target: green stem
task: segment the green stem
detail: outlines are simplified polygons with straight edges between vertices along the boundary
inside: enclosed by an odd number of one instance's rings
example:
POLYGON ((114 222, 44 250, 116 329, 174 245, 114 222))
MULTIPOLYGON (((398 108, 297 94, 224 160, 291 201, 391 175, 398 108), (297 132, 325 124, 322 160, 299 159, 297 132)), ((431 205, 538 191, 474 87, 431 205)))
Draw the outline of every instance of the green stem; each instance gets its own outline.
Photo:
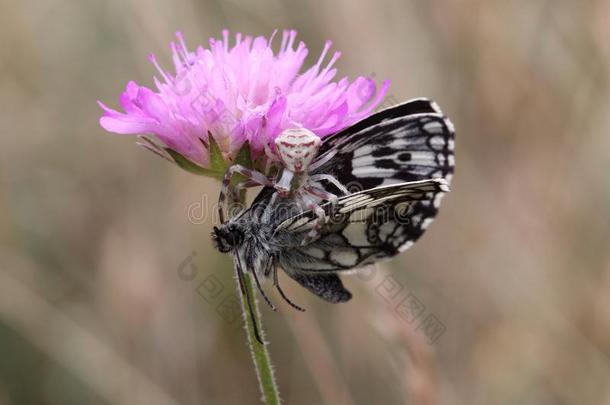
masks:
MULTIPOLYGON (((268 405, 281 405, 279 393, 275 379, 272 365, 269 353, 265 345, 260 343, 256 338, 254 330, 254 326, 248 310, 246 298, 241 293, 238 286, 238 295, 240 296, 241 308, 245 322, 245 326, 248 340, 248 344, 255 367, 256 373, 258 379, 263 401, 268 405)), ((248 293, 252 299, 253 310, 261 339, 264 341, 265 337, 258 305, 254 295, 254 291, 249 274, 244 273, 244 286, 248 293)))

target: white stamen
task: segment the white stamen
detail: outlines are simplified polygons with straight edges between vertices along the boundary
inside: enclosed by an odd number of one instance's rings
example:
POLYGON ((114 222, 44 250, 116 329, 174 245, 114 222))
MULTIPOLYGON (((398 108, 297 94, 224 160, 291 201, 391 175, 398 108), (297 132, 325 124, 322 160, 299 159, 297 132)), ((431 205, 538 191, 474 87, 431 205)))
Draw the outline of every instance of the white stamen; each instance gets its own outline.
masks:
POLYGON ((176 36, 179 42, 179 46, 176 47, 179 56, 181 56, 183 60, 183 64, 187 67, 191 65, 191 59, 189 56, 189 52, 186 46, 186 44, 182 33, 180 32, 176 32, 176 36))
POLYGON ((288 35, 288 31, 284 30, 282 34, 282 38, 280 46, 280 53, 284 53, 286 49, 285 49, 287 41, 288 35))
POLYGON ((229 44, 229 32, 227 29, 223 29, 222 32, 224 47, 225 52, 228 52, 229 44))
POLYGON ((331 59, 322 73, 325 74, 329 71, 336 61, 340 58, 341 54, 341 52, 335 52, 332 57, 331 59))
POLYGON ((162 76, 167 84, 170 84, 171 82, 170 78, 168 77, 166 73, 161 67, 156 59, 156 58, 154 54, 150 54, 148 57, 149 61, 152 63, 162 76))
POLYGON ((272 45, 272 43, 277 32, 277 29, 275 29, 272 33, 268 41, 268 43, 267 48, 270 49, 272 45))
POLYGON ((315 66, 316 66, 316 71, 319 71, 319 69, 328 51, 332 45, 332 41, 328 40, 327 40, 320 56, 315 66))
POLYGON ((297 34, 295 30, 291 30, 289 34, 289 39, 287 45, 286 44, 287 49, 288 49, 292 50, 293 48, 294 41, 296 37, 296 33, 297 34))

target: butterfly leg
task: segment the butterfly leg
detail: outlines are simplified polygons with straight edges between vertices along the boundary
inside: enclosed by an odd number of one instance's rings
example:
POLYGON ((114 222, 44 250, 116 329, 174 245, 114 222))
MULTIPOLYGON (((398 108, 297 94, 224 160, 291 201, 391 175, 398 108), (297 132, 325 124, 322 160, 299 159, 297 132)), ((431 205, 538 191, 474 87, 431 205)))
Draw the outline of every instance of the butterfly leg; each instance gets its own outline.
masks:
POLYGON ((305 313, 305 309, 295 304, 286 296, 284 292, 281 288, 279 284, 279 281, 277 271, 277 267, 275 264, 274 259, 270 260, 271 271, 273 272, 273 283, 283 299, 291 306, 297 310, 305 313))
POLYGON ((261 173, 254 170, 252 170, 240 165, 233 165, 227 169, 222 182, 220 194, 219 193, 218 209, 219 219, 221 223, 225 222, 224 210, 223 209, 225 202, 230 191, 231 181, 235 174, 239 174, 245 177, 247 183, 252 184, 266 186, 273 186, 273 181, 261 173))
POLYGON ((257 288, 267 304, 273 311, 277 311, 275 307, 266 294, 263 289, 258 278, 256 271, 252 271, 252 275, 255 281, 257 288))

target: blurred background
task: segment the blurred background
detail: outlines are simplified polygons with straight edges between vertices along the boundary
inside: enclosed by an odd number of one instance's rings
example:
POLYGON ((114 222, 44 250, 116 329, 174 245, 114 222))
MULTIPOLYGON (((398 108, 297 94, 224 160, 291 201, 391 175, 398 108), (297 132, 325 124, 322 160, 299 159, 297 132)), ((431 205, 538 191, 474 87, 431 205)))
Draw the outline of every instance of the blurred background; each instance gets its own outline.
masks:
POLYGON ((0 404, 258 404, 258 389, 235 304, 235 285, 228 258, 213 250, 208 236, 214 222, 209 201, 218 197, 218 183, 186 173, 136 146, 134 138, 107 134, 99 126, 98 98, 114 108, 128 79, 150 86, 155 72, 145 56, 154 51, 166 67, 171 66, 168 45, 177 29, 183 31, 191 48, 226 29, 267 36, 276 28, 295 28, 310 48, 310 64, 328 38, 343 55, 338 64, 341 74, 393 80, 385 105, 420 96, 434 98, 457 126, 457 176, 437 220, 417 245, 394 260, 345 279, 355 298, 347 305, 326 305, 283 276, 284 289, 309 312, 301 314, 281 304, 277 314, 262 308, 282 396, 287 404, 610 404, 610 98, 610 1, 347 0, 283 2, 279 0, 183 1, 1 0, 0 16, 0 404))

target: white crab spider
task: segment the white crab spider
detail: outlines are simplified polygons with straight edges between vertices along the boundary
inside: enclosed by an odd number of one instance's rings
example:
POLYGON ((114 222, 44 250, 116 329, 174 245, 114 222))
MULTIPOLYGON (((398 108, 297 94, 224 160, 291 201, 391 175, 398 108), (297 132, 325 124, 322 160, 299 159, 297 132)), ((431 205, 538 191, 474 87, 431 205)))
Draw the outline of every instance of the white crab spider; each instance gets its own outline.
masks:
POLYGON ((303 210, 313 210, 318 218, 315 225, 302 241, 303 246, 307 244, 318 235, 321 228, 326 219, 325 211, 318 205, 323 201, 337 202, 338 196, 323 189, 319 182, 324 180, 334 184, 343 194, 349 194, 348 190, 332 176, 327 174, 321 174, 309 175, 309 171, 330 159, 332 155, 312 165, 321 144, 320 138, 310 131, 304 128, 285 129, 275 140, 276 151, 282 166, 276 177, 268 177, 262 173, 237 164, 229 167, 224 176, 219 197, 219 218, 221 223, 225 222, 223 208, 233 175, 239 173, 247 179, 235 185, 232 194, 235 200, 244 188, 261 185, 275 188, 276 193, 268 205, 272 205, 276 197, 285 198, 294 198, 303 210))

